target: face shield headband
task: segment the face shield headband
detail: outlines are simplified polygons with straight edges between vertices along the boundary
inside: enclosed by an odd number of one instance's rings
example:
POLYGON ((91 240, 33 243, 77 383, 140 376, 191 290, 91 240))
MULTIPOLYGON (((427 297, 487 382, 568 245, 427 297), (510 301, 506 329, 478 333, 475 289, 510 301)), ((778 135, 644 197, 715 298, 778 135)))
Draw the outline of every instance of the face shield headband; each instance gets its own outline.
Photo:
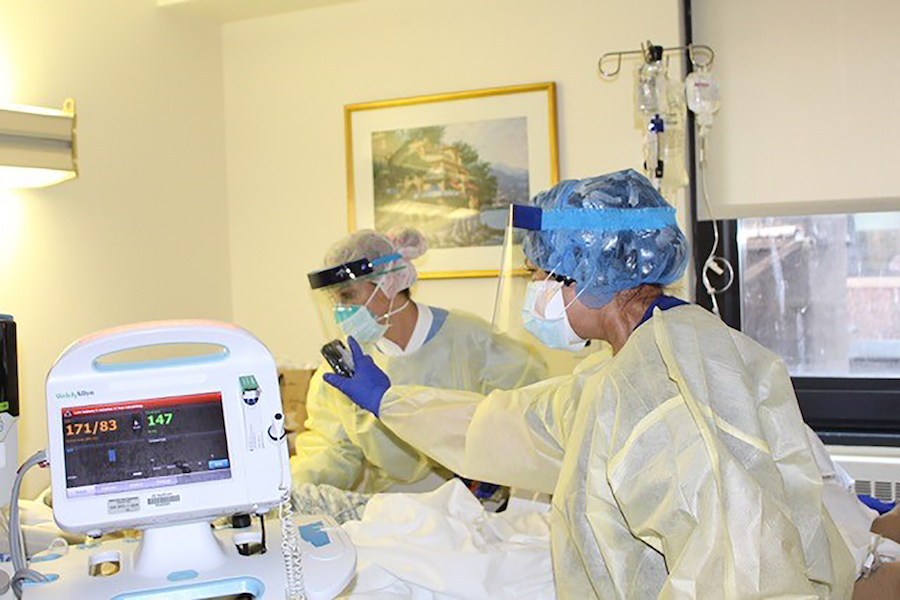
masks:
MULTIPOLYGON (((626 231, 657 230, 677 226, 675 209, 671 207, 657 207, 626 209, 617 208, 597 209, 570 208, 552 209, 513 204, 511 208, 512 216, 512 227, 534 231, 583 231, 598 234, 626 231)), ((556 267, 546 268, 551 278, 566 285, 576 282, 566 274, 557 272, 556 267)))
POLYGON ((311 289, 315 290, 339 284, 347 283, 363 279, 368 279, 388 273, 397 269, 390 269, 379 272, 375 271, 377 267, 402 259, 400 253, 393 253, 373 260, 364 258, 319 271, 308 273, 308 279, 311 289))
POLYGON ((603 233, 627 230, 634 231, 660 229, 677 226, 675 209, 671 207, 660 207, 625 209, 618 208, 596 209, 570 208, 552 209, 513 204, 512 209, 512 227, 535 231, 568 230, 579 230, 603 233))

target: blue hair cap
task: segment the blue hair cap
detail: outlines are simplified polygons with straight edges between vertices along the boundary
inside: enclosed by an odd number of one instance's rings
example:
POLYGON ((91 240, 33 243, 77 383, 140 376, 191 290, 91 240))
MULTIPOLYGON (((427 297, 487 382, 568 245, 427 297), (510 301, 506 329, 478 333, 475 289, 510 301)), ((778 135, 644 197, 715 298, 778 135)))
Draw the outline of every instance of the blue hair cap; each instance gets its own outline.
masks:
POLYGON ((688 262, 688 248, 686 240, 675 219, 675 211, 644 176, 631 169, 579 180, 567 180, 535 196, 530 204, 541 210, 540 229, 525 232, 523 247, 526 257, 539 269, 575 280, 580 302, 597 309, 608 303, 616 293, 646 284, 668 285, 681 278, 688 262))

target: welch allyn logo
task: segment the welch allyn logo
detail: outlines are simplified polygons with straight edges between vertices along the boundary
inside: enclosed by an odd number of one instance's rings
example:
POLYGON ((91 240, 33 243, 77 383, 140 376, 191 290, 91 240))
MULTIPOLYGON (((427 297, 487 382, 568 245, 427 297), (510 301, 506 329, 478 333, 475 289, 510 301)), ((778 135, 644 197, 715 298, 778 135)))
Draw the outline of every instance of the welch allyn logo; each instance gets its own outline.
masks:
POLYGON ((61 400, 68 399, 81 398, 93 396, 95 394, 93 390, 75 390, 77 391, 63 392, 57 392, 55 395, 56 398, 61 400))

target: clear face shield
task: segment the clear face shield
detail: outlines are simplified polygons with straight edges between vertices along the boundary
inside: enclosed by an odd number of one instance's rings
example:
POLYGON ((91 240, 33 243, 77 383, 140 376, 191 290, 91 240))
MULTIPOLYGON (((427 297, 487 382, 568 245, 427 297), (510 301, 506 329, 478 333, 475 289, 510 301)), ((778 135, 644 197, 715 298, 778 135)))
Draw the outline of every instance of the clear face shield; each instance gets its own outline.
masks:
POLYGON ((364 258, 308 274, 308 278, 326 341, 336 339, 344 339, 351 335, 362 344, 375 343, 389 331, 392 316, 407 306, 410 298, 401 293, 391 298, 383 290, 385 277, 405 267, 401 264, 386 268, 385 266, 400 259, 397 253, 371 260, 364 258))
MULTIPOLYGON (((567 279, 563 273, 543 271, 526 259, 522 244, 527 231, 540 231, 540 208, 511 204, 508 217, 492 323, 495 331, 508 335, 535 348, 547 361, 553 374, 567 373, 590 352, 586 341, 578 337, 565 314, 567 308, 577 296, 577 282, 567 279), (563 293, 563 287, 572 286, 570 291, 563 293)), ((600 345, 593 342, 591 350, 600 345)))

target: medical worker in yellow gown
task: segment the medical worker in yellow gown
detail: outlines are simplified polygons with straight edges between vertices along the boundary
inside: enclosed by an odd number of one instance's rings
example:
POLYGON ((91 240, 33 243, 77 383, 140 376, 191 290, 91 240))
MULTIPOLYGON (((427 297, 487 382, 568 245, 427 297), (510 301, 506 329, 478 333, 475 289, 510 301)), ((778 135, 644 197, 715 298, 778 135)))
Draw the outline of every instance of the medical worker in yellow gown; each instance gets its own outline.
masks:
POLYGON ((597 354, 585 360, 574 373, 515 390, 498 390, 487 396, 399 384, 381 371, 353 344, 358 369, 352 379, 331 374, 326 378, 407 442, 463 476, 552 493, 551 543, 557 593, 561 599, 728 598, 850 598, 856 565, 822 500, 822 481, 784 363, 776 356, 700 307, 666 295, 662 287, 681 278, 688 260, 687 244, 675 221, 675 212, 642 175, 630 170, 577 181, 565 181, 535 197, 530 206, 514 207, 513 224, 525 229, 524 252, 534 272, 521 313, 526 328, 549 347, 579 349, 591 338, 611 343, 613 357, 597 354))
MULTIPOLYGON (((489 324, 476 316, 422 304, 411 299, 410 288, 418 277, 412 260, 424 254, 427 246, 421 232, 406 228, 382 234, 366 229, 342 238, 326 255, 326 269, 309 274, 310 286, 323 293, 328 315, 341 332, 360 340, 378 364, 396 382, 470 391, 482 396, 496 389, 514 389, 546 378, 546 364, 523 344, 492 332, 489 324)), ((365 410, 359 408, 338 390, 324 383, 322 376, 332 370, 325 362, 312 377, 307 398, 307 430, 298 435, 295 443, 296 455, 290 460, 295 487, 305 483, 323 484, 366 492, 378 492, 400 484, 412 484, 435 472, 435 486, 453 474, 404 441, 365 410)))

